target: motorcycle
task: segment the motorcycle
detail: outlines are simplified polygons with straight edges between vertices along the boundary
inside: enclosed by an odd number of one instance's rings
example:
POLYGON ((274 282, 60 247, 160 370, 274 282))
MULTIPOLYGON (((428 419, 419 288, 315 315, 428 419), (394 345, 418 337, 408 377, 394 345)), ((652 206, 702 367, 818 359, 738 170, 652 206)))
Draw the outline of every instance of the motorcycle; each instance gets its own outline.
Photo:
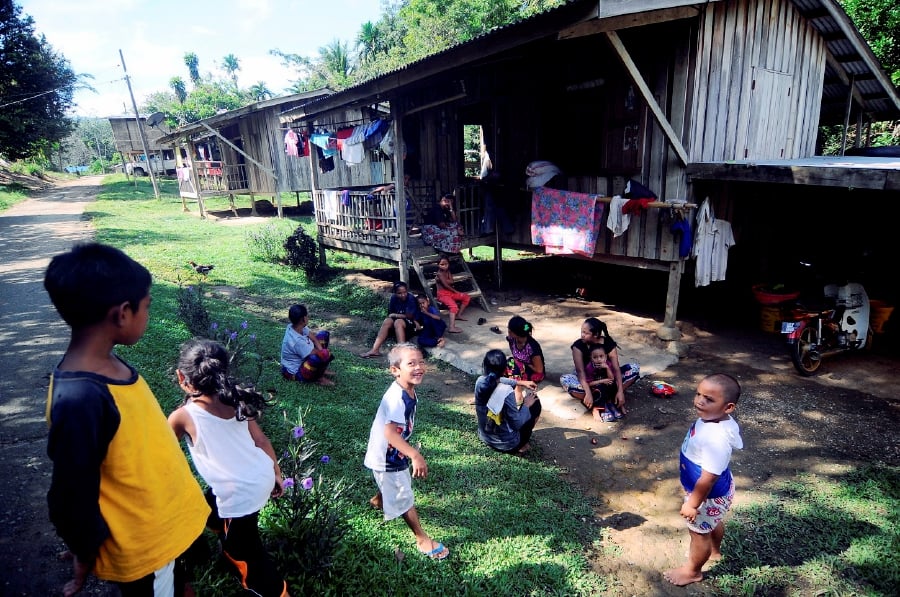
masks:
POLYGON ((790 347, 792 362, 799 373, 804 376, 813 376, 820 367, 823 358, 846 352, 856 352, 871 348, 873 333, 869 325, 870 307, 868 296, 862 285, 853 281, 842 284, 828 284, 823 288, 827 308, 810 310, 799 304, 790 311, 792 320, 782 321, 781 333, 786 335, 787 342, 790 347))

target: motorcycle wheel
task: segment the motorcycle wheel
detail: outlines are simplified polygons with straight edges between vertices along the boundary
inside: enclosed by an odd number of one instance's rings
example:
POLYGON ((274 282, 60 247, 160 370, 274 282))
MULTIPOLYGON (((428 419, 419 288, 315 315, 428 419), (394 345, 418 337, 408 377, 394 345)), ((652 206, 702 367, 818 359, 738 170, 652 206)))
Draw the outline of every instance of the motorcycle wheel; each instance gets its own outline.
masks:
POLYGON ((812 348, 818 346, 819 340, 819 335, 817 330, 813 326, 809 326, 802 330, 796 343, 792 345, 792 362, 799 373, 804 376, 810 376, 814 375, 821 365, 821 357, 812 348))

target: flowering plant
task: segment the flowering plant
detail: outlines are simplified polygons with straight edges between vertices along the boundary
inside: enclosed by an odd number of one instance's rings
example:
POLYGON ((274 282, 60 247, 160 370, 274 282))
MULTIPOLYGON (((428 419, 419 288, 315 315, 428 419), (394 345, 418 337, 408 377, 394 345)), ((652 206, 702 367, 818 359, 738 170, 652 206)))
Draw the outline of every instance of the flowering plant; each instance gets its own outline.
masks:
POLYGON ((204 301, 204 293, 201 283, 195 287, 179 285, 178 298, 178 314, 193 336, 206 338, 217 341, 224 345, 229 354, 229 371, 234 378, 243 383, 256 384, 261 376, 263 366, 261 357, 257 348, 257 336, 249 330, 249 323, 245 319, 236 325, 224 325, 212 320, 204 301))
POLYGON ((309 411, 298 408, 296 420, 284 413, 287 443, 279 462, 284 480, 284 495, 275 500, 271 500, 261 515, 261 525, 265 530, 270 547, 282 569, 293 571, 291 585, 304 584, 303 578, 316 576, 331 567, 334 555, 348 529, 346 522, 341 515, 338 504, 348 487, 341 478, 336 481, 327 480, 324 472, 331 461, 329 454, 317 456, 318 444, 310 438, 304 423, 304 415, 309 411))

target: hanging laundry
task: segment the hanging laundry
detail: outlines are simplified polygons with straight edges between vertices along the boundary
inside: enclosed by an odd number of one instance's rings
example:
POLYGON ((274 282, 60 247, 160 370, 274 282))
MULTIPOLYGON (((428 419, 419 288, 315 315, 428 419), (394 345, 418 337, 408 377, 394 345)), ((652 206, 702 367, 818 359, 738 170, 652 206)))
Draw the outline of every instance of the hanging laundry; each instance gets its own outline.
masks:
POLYGON ((526 188, 531 189, 542 187, 555 176, 561 174, 560 169, 554 164, 545 160, 537 160, 528 164, 526 168, 526 188))
POLYGON ((690 223, 685 217, 676 217, 670 226, 670 230, 675 237, 679 239, 679 257, 686 258, 691 255, 692 245, 692 232, 690 223))
POLYGON ((379 119, 370 123, 366 128, 364 135, 364 145, 365 149, 377 149, 382 141, 383 137, 387 130, 390 130, 390 121, 381 119, 379 119))
POLYGON ((318 133, 310 135, 310 141, 316 146, 322 149, 325 157, 332 157, 338 154, 337 145, 337 139, 332 133, 318 133))
POLYGON ((701 205, 696 218, 695 240, 693 250, 693 255, 696 259, 695 276, 695 287, 706 286, 711 282, 725 280, 727 265, 728 249, 735 244, 732 228, 730 222, 715 218, 707 196, 701 205))
POLYGON ((351 206, 350 191, 348 190, 343 190, 341 193, 341 205, 347 207, 351 206))
POLYGON ((629 200, 617 195, 611 197, 610 210, 607 222, 607 227, 613 234, 614 238, 622 235, 628 228, 630 224, 630 215, 623 210, 623 207, 629 200))
POLYGON ((604 204, 597 201, 599 195, 571 192, 541 187, 534 190, 532 196, 532 212, 531 237, 534 244, 544 246, 548 254, 578 254, 590 257, 594 254, 604 208, 604 204))
POLYGON ((640 199, 627 199, 621 208, 622 213, 630 215, 640 216, 642 212, 648 208, 649 204, 656 200, 652 198, 642 198, 640 199))
POLYGON ((284 138, 285 152, 288 156, 295 157, 299 157, 298 144, 299 138, 297 134, 294 130, 289 128, 284 138))
POLYGON ((338 195, 338 191, 334 190, 325 190, 323 193, 323 210, 327 219, 334 222, 337 218, 339 208, 338 203, 339 202, 338 195))

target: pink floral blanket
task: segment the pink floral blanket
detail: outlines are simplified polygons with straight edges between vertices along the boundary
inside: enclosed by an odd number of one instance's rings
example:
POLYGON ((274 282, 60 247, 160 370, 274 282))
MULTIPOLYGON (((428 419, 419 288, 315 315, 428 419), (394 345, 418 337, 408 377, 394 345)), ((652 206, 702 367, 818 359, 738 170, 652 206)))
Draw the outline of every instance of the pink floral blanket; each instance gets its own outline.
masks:
POLYGON ((560 254, 578 254, 590 257, 594 254, 605 204, 597 201, 599 195, 580 193, 540 187, 533 190, 532 199, 532 212, 531 235, 533 244, 544 246, 547 253, 560 254))

